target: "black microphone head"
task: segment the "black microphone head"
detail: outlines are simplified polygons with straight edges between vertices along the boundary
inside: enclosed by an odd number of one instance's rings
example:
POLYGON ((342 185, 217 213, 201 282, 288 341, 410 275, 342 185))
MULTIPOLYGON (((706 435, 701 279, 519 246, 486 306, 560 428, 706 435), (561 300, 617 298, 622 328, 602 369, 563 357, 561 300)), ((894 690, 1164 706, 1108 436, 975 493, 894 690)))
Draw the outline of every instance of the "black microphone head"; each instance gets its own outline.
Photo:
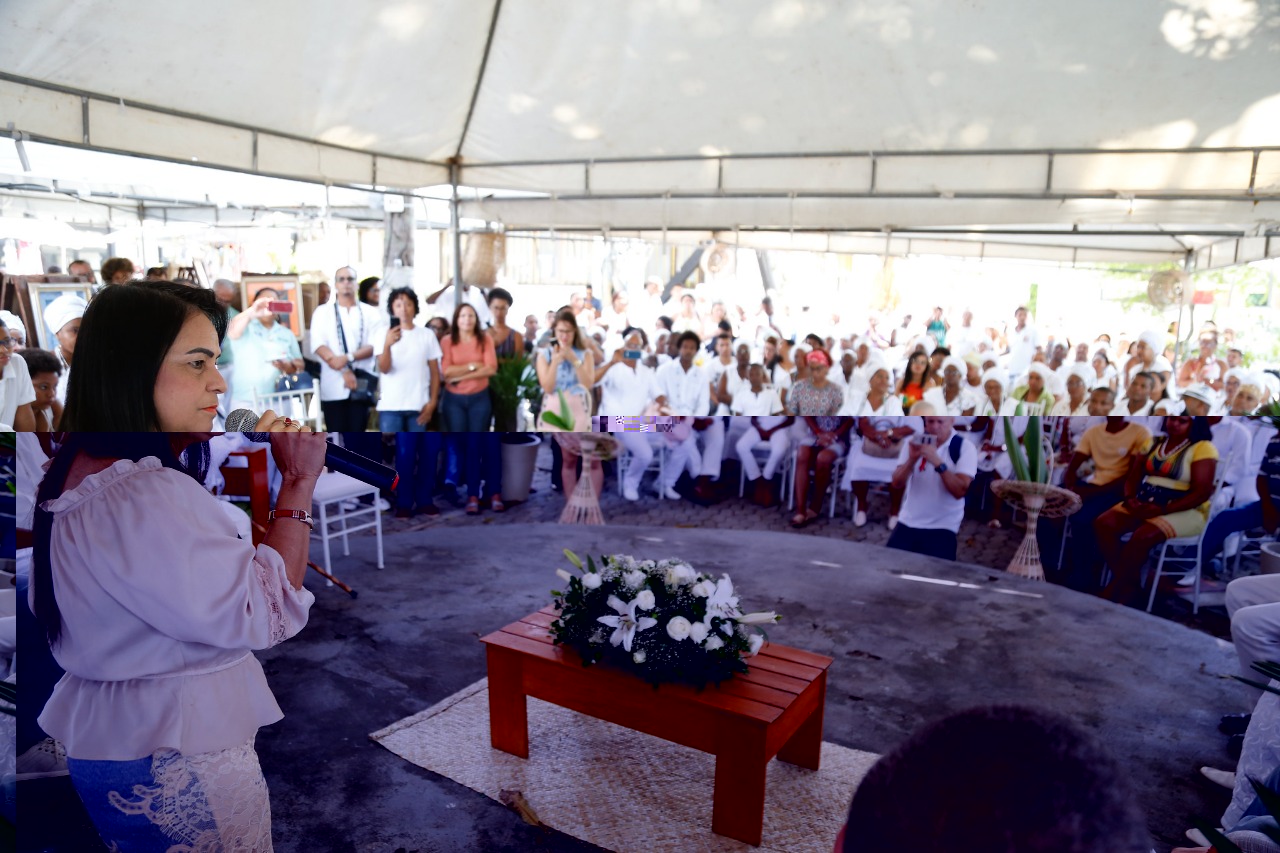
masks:
POLYGON ((250 410, 241 408, 232 411, 225 420, 225 428, 226 432, 235 432, 246 433, 251 441, 259 442, 267 440, 267 434, 254 432, 253 429, 261 418, 250 410))

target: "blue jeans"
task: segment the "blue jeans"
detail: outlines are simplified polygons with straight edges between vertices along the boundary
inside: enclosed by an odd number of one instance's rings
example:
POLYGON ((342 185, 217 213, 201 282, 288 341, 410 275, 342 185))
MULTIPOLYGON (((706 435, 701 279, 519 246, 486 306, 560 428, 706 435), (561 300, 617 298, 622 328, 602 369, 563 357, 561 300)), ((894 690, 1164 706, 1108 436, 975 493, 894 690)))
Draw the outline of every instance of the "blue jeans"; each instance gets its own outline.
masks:
POLYGON ((491 432, 468 432, 456 436, 459 440, 459 448, 464 456, 466 493, 468 497, 476 497, 485 499, 501 494, 501 449, 500 434, 491 432), (485 482, 481 492, 481 480, 485 482))
POLYGON ((1246 505, 1222 511, 1210 521, 1205 531, 1201 551, 1201 572, 1207 569, 1210 561, 1222 551, 1226 540, 1231 534, 1263 527, 1262 505, 1259 500, 1246 505))
POLYGON ((420 413, 419 411, 380 411, 379 416, 379 427, 381 432, 386 433, 415 432, 426 432, 426 426, 418 423, 417 419, 420 413))
POLYGON ((492 405, 488 389, 472 394, 459 394, 446 390, 442 393, 441 408, 445 423, 445 429, 450 432, 489 432, 492 415, 492 405))
POLYGON ((437 467, 443 439, 440 433, 427 432, 420 428, 410 432, 396 432, 396 469, 401 478, 396 494, 396 507, 400 510, 411 510, 415 503, 419 509, 430 505, 433 500, 437 467))
POLYGON ((18 705, 16 749, 19 755, 48 736, 39 726, 37 719, 64 672, 53 657, 43 630, 28 605, 29 577, 20 574, 17 579, 16 606, 18 637, 23 653, 19 667, 23 685, 23 701, 18 705))
POLYGON ((941 529, 921 529, 911 528, 900 523, 895 527, 885 547, 938 558, 955 562, 957 555, 957 534, 949 530, 941 529))

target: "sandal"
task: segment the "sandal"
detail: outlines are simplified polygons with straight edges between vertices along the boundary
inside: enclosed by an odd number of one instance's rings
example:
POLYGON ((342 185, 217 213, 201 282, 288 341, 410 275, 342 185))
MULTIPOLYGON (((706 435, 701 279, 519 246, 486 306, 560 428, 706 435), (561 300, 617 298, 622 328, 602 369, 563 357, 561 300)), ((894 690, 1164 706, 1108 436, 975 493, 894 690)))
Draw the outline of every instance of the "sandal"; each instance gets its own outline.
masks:
POLYGON ((502 513, 506 509, 505 504, 499 495, 493 495, 490 502, 491 510, 496 513, 502 513))
POLYGON ((480 508, 479 501, 477 497, 472 496, 467 499, 465 511, 467 515, 478 515, 480 512, 480 508))
POLYGON ((997 530, 1002 529, 1003 525, 999 519, 993 519, 987 522, 987 528, 997 530))
POLYGON ((797 529, 804 527, 807 522, 806 514, 802 513, 797 513, 791 518, 790 523, 791 527, 797 529))

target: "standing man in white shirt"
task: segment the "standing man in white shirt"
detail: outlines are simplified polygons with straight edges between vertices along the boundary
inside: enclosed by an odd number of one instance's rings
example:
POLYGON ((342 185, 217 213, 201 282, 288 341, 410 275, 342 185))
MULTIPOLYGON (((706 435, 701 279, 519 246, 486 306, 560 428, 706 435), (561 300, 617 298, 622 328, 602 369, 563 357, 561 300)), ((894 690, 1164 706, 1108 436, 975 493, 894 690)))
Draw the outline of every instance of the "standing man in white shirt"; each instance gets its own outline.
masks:
POLYGON ((894 472, 892 483, 895 489, 906 489, 898 523, 890 537, 887 547, 954 561, 957 555, 957 533, 963 520, 965 495, 977 471, 977 453, 974 446, 953 431, 953 417, 924 417, 924 433, 912 439, 908 446, 905 459, 894 472))
POLYGON ((699 478, 698 489, 704 495, 711 480, 719 480, 726 436, 722 419, 705 417, 710 409, 710 387, 705 371, 695 365, 693 361, 701 346, 701 340, 695 332, 684 332, 678 338, 678 358, 660 367, 657 372, 658 404, 666 407, 671 415, 695 417, 691 435, 675 447, 659 490, 669 499, 678 499, 681 495, 673 488, 686 467, 692 476, 699 478))
POLYGON ((1014 313, 1015 325, 1007 329, 1006 333, 1009 349, 1009 363, 1007 368, 1012 376, 1019 376, 1027 371, 1041 342, 1039 332, 1027 323, 1028 312, 1025 306, 1019 306, 1014 313))
POLYGON ((342 267, 335 272, 334 287, 335 295, 331 302, 318 307, 312 317, 310 337, 315 357, 321 362, 320 398, 327 431, 358 432, 367 430, 369 413, 374 401, 359 396, 352 400, 352 392, 358 390, 356 370, 372 372, 374 368, 375 341, 382 342, 386 335, 384 320, 374 307, 358 301, 356 297, 356 273, 353 267, 342 267))

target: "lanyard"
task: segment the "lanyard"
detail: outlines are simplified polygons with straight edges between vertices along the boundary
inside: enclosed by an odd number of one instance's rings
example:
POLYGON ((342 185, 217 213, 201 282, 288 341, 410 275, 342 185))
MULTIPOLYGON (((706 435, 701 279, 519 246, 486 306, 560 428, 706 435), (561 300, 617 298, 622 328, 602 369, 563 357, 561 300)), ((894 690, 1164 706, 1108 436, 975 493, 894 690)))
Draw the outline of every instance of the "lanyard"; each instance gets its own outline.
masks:
MULTIPOLYGON (((334 301, 336 326, 343 353, 346 354, 350 352, 348 348, 340 309, 336 300, 334 301)), ((364 330, 363 311, 358 301, 355 307, 359 321, 359 333, 357 345, 357 350, 362 346, 364 330)))

